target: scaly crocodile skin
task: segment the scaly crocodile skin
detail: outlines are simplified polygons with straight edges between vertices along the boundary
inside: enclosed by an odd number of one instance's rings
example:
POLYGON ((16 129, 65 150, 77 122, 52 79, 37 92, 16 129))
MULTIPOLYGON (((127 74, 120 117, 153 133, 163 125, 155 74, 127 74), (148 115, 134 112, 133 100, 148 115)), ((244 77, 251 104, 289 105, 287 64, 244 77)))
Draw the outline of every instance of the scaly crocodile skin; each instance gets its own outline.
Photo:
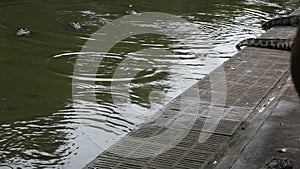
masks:
MULTIPOLYGON (((259 38, 255 39, 253 38, 249 38, 251 39, 246 39, 237 44, 236 47, 239 50, 241 50, 241 47, 244 46, 250 46, 268 48, 275 49, 286 50, 291 51, 294 39, 265 39, 259 38)), ((300 15, 290 15, 292 16, 276 18, 269 21, 263 24, 262 27, 263 29, 267 30, 274 26, 282 25, 287 26, 299 26, 300 24, 300 15)))
POLYGON ((273 27, 274 26, 282 25, 287 26, 299 26, 300 24, 300 15, 291 15, 291 16, 276 18, 269 21, 263 24, 262 27, 265 30, 267 30, 273 27))
POLYGON ((292 48, 293 43, 293 39, 265 39, 257 38, 259 39, 252 38, 248 38, 250 39, 246 39, 237 44, 236 47, 239 50, 241 50, 241 47, 244 46, 248 46, 259 47, 275 49, 286 50, 290 51, 292 48))

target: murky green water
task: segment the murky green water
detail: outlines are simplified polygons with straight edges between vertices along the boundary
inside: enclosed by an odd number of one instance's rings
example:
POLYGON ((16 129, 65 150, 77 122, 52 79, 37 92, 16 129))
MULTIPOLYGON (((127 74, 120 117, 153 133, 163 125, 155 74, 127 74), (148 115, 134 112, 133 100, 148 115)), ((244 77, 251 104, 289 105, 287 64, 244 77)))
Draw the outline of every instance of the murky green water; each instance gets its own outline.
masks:
MULTIPOLYGON (((296 0, 270 0, 266 1, 254 0, 241 1, 237 0, 226 1, 222 0, 205 1, 201 0, 185 0, 159 1, 147 0, 143 1, 99 0, 86 1, 82 0, 68 0, 64 1, 50 0, 21 1, 9 0, 1 0, 0 5, 0 123, 0 163, 5 166, 28 168, 81 168, 107 147, 133 129, 184 89, 206 74, 205 63, 195 55, 206 56, 217 64, 229 58, 236 52, 234 46, 240 39, 257 36, 263 33, 260 27, 261 23, 273 17, 286 15, 299 5, 296 0), (103 26, 125 15, 127 10, 133 10, 138 13, 145 12, 162 12, 178 16, 190 22, 193 31, 187 31, 185 36, 180 39, 174 39, 160 35, 148 34, 133 36, 118 43, 103 60, 95 78, 87 79, 96 82, 94 86, 87 86, 82 83, 82 88, 93 88, 96 95, 96 103, 83 99, 76 100, 76 106, 73 105, 72 86, 73 71, 76 59, 80 51, 92 34, 103 26), (143 49, 167 49, 174 52, 174 55, 162 56, 154 60, 143 49), (128 79, 114 77, 115 70, 126 73, 127 68, 136 68, 137 74, 128 79), (125 93, 121 90, 112 90, 110 86, 113 82, 118 80, 124 82, 123 86, 129 89, 125 93), (29 28, 32 32, 28 37, 19 37, 15 35, 19 28, 29 28), (102 142, 100 146, 92 140, 86 130, 97 135, 102 142), (123 97, 130 101, 125 104, 116 104, 113 96, 123 97), (69 22, 82 23, 82 29, 76 30, 70 26, 69 22), (180 77, 187 82, 183 87, 178 85, 175 77, 180 77), (165 99, 155 102, 154 107, 151 100, 157 96, 161 98, 162 94, 165 99), (164 63, 171 63, 172 67, 164 72, 164 63), (153 65, 144 70, 142 65, 153 65), (130 58, 131 62, 124 62, 124 58, 130 58), (186 75, 186 69, 193 73, 186 75)), ((86 94, 81 92, 82 98, 86 94)), ((85 56, 89 53, 80 53, 85 56)))

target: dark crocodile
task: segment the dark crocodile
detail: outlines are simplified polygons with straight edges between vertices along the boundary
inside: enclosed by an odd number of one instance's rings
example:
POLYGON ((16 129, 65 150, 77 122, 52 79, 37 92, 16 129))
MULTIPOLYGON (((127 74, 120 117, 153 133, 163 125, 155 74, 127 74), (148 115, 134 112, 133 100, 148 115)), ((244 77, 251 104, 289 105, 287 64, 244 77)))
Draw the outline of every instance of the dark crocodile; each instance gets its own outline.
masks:
MULTIPOLYGON (((291 51, 293 44, 294 39, 274 39, 252 38, 248 38, 250 39, 246 39, 238 43, 236 46, 236 48, 240 51, 242 46, 249 46, 267 48, 273 49, 286 50, 291 51)), ((291 16, 276 18, 269 21, 263 24, 262 27, 263 29, 267 30, 273 27, 274 26, 280 26, 278 25, 287 26, 299 26, 300 22, 300 15, 291 15, 291 16)))
POLYGON ((268 48, 275 49, 286 50, 291 51, 293 44, 294 39, 268 39, 256 38, 258 39, 253 38, 249 38, 242 41, 237 44, 236 47, 239 50, 241 50, 241 47, 244 46, 250 46, 257 47, 268 48))
POLYGON ((262 25, 262 29, 267 30, 273 27, 274 26, 280 26, 278 25, 285 26, 299 26, 300 22, 300 15, 292 15, 290 16, 277 18, 271 19, 271 20, 267 22, 262 25))
POLYGON ((250 46, 267 48, 285 50, 292 51, 291 64, 291 72, 293 81, 298 94, 300 95, 300 42, 300 15, 292 15, 292 16, 277 18, 271 20, 262 25, 263 30, 264 29, 270 29, 271 27, 280 25, 299 26, 298 31, 296 36, 295 39, 268 39, 256 38, 258 39, 252 38, 246 39, 237 44, 236 47, 240 51, 242 46, 250 46))

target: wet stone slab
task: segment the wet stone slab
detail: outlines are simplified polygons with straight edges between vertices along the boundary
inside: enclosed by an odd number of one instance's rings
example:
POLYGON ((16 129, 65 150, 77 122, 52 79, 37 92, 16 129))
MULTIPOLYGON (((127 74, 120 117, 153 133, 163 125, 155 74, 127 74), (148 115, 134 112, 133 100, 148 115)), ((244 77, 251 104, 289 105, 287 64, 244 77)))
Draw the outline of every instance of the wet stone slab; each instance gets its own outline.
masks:
POLYGON ((278 104, 270 107, 268 111, 271 111, 271 114, 264 124, 262 125, 260 129, 238 157, 234 164, 230 167, 234 169, 246 168, 251 165, 254 168, 258 168, 263 169, 267 161, 271 161, 273 157, 275 157, 283 159, 287 159, 292 162, 293 168, 297 169, 300 167, 299 156, 300 143, 299 138, 300 133, 299 129, 300 125, 299 122, 300 114, 300 104, 298 96, 291 81, 288 81, 287 85, 285 85, 289 87, 285 91, 283 95, 279 100, 278 104), (278 148, 286 148, 288 152, 284 153, 278 153, 278 148))

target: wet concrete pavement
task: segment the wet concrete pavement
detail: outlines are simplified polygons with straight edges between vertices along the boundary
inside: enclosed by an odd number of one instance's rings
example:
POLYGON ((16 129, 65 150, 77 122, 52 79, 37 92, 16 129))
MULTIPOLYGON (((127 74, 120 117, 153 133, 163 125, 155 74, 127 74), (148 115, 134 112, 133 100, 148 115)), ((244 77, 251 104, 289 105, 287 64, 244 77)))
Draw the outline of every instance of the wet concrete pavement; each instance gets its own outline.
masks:
POLYGON ((286 158, 292 161, 293 167, 295 169, 300 168, 300 105, 300 101, 292 83, 290 78, 281 91, 279 98, 275 100, 276 104, 267 108, 265 111, 270 112, 270 115, 267 119, 259 129, 259 130, 251 140, 231 168, 236 169, 260 168, 264 166, 265 161, 270 161, 273 157, 286 158), (288 151, 285 153, 281 153, 277 150, 284 148, 288 151))

